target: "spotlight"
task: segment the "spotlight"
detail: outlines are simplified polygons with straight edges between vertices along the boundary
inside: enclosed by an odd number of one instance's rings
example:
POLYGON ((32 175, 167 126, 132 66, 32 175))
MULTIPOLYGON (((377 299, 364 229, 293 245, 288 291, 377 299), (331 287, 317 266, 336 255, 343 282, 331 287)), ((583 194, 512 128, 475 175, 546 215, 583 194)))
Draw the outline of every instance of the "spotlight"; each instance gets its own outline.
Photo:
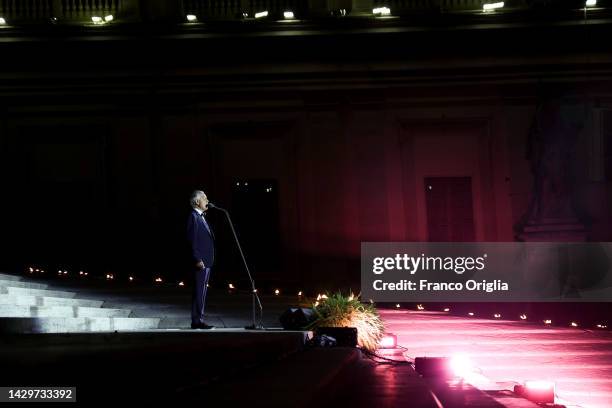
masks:
POLYGON ((393 349, 397 347, 397 336, 393 334, 389 333, 385 334, 379 342, 378 347, 380 349, 393 349))
POLYGON ((4 25, 6 24, 6 20, 2 17, 0 17, 0 25, 4 25))
POLYGON ((83 271, 79 271, 79 275, 82 276, 83 276, 83 271))
POLYGON ((34 272, 34 269, 31 267, 29 267, 29 272, 32 273, 34 272))
POLYGON ((131 276, 129 278, 130 283, 131 282, 135 279, 131 276))
POLYGON ((608 328, 607 327, 607 325, 603 324, 597 324, 596 327, 602 329, 608 328))
POLYGON ((396 308, 400 308, 400 304, 398 304, 400 303, 396 304, 396 308))
POLYGON ((521 314, 520 317, 521 320, 525 320, 527 319, 527 315, 525 314, 521 314))
POLYGON ((585 5, 587 7, 592 7, 597 5, 597 0, 586 0, 585 5))
POLYGON ((161 277, 157 277, 155 280, 156 283, 160 283, 162 282, 162 278, 161 277))
POLYGON ((279 289, 275 289, 274 294, 278 296, 280 294, 280 290, 279 289))
POLYGON ((112 280, 114 279, 114 275, 112 274, 106 274, 106 279, 108 280, 112 280))
POLYGON ((444 308, 443 311, 445 312, 449 312, 450 310, 450 308, 444 308))
POLYGON ((552 324, 552 320, 551 319, 547 319, 543 321, 545 325, 550 325, 552 324))
POLYGON ((483 11, 493 11, 497 9, 505 7, 504 6, 504 2, 497 2, 495 3, 487 3, 483 4, 483 11))
POLYGON ((182 286, 181 287, 185 286, 184 282, 182 281, 181 280, 178 284, 178 286, 182 286))
POLYGON ((66 269, 64 272, 63 270, 63 275, 67 275, 68 273, 68 272, 66 269))
POLYGON ((578 323, 574 322, 571 322, 570 325, 572 327, 578 327, 578 323))
POLYGON ((283 13, 284 19, 294 19, 294 13, 291 11, 286 11, 283 13))
POLYGON ((453 377, 453 372, 452 372, 448 357, 415 357, 414 363, 415 371, 423 377, 439 377, 449 379, 453 377))
POLYGON ((114 20, 114 16, 112 15, 107 15, 104 17, 104 21, 107 23, 109 23, 114 20))
MULTIPOLYGON (((261 12, 255 13, 255 18, 257 19, 265 17, 269 16, 268 15, 268 11, 265 11, 261 12)), ((245 185, 248 185, 246 182, 245 185)))
POLYGON ((391 14, 390 8, 386 7, 381 7, 377 8, 374 8, 371 12, 375 15, 383 16, 387 16, 391 14))
POLYGON ((231 283, 229 283, 228 287, 230 290, 235 289, 234 285, 231 283))
POLYGON ((474 371, 474 367, 472 363, 468 357, 464 354, 455 354, 451 359, 449 363, 451 369, 453 373, 456 377, 464 378, 470 375, 474 371))
POLYGON ((494 313, 494 318, 498 319, 501 318, 501 314, 497 313, 495 315, 494 313))
POLYGON ((555 387, 555 383, 550 381, 527 381, 522 385, 517 385, 513 388, 515 393, 533 402, 540 404, 554 404, 555 387))
POLYGON ((298 294, 298 296, 302 296, 303 295, 302 291, 299 291, 298 294))
POLYGON ((418 304, 417 306, 417 310, 423 310, 425 309, 423 305, 422 304, 418 304))
POLYGON ((472 317, 474 316, 474 313, 472 312, 468 312, 468 315, 472 317))
POLYGON ((97 16, 95 16, 91 17, 91 19, 94 24, 103 24, 103 19, 101 17, 97 16))
MULTIPOLYGON (((193 23, 198 21, 198 19, 196 15, 192 14, 187 14, 186 17, 187 21, 193 23)), ((238 185, 240 184, 238 183, 237 183, 238 185)))

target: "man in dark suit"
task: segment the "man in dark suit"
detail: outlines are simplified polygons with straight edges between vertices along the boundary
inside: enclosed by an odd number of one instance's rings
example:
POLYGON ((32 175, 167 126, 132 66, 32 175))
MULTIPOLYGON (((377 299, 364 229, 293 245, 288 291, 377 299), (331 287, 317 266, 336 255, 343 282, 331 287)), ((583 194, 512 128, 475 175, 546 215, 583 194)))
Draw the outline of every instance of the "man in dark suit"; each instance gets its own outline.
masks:
POLYGON ((207 286, 214 260, 215 249, 214 248, 214 235, 205 217, 205 213, 208 209, 208 200, 206 194, 202 191, 193 191, 190 202, 193 210, 189 216, 187 226, 187 235, 190 245, 192 260, 192 264, 195 274, 195 282, 192 301, 191 326, 192 329, 210 329, 214 327, 204 323, 204 314, 207 286))

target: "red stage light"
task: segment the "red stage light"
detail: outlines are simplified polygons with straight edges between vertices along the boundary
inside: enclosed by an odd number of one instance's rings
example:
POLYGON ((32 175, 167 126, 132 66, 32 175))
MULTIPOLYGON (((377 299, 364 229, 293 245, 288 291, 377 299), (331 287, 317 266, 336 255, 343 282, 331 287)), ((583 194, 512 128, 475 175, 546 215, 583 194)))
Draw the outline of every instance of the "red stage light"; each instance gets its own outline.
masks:
POLYGON ((389 334, 384 335, 382 339, 379 342, 378 348, 381 349, 389 349, 396 348, 397 346, 397 336, 389 333, 389 334))

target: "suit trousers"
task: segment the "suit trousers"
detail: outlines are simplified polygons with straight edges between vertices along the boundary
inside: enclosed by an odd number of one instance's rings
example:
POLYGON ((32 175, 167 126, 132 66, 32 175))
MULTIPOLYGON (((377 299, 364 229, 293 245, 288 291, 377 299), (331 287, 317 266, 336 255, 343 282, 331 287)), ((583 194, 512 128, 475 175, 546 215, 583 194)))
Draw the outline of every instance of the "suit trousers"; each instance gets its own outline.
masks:
POLYGON ((196 269, 195 272, 195 283, 192 296, 192 311, 191 316, 192 320, 192 324, 197 324, 204 323, 204 313, 207 290, 207 286, 212 268, 196 269))

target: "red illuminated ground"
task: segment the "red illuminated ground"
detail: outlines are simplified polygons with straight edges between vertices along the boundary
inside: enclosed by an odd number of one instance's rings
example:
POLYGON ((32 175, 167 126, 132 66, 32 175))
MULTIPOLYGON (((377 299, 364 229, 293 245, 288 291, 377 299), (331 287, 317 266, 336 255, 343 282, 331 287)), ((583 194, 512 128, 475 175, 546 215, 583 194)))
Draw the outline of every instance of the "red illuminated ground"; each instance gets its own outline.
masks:
POLYGON ((387 331, 398 335, 398 344, 408 348, 406 354, 412 357, 425 356, 451 356, 456 353, 465 353, 484 376, 503 387, 511 387, 513 383, 531 379, 549 379, 555 381, 559 403, 570 403, 589 408, 609 408, 612 404, 612 334, 608 331, 599 331, 570 328, 549 327, 525 322, 482 319, 475 317, 456 317, 441 313, 392 310, 384 310, 380 312, 385 322, 387 331))

